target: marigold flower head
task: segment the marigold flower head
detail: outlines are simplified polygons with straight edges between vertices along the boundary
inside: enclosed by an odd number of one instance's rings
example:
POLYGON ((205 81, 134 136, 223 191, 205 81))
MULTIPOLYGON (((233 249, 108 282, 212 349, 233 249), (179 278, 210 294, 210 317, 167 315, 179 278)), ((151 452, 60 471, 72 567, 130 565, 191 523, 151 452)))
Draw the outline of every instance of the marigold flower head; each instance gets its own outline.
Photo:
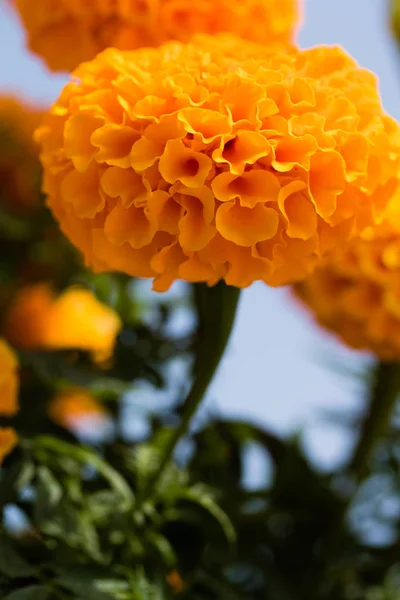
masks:
POLYGON ((341 340, 352 348, 371 351, 384 360, 400 359, 400 206, 396 207, 398 198, 389 209, 386 222, 377 227, 365 231, 361 238, 355 240, 346 248, 338 251, 304 281, 295 286, 295 293, 300 300, 307 305, 320 325, 339 336, 341 340))
POLYGON ((18 443, 18 436, 13 428, 0 428, 0 465, 1 465, 6 455, 10 453, 18 443))
POLYGON ((6 342, 0 337, 0 416, 14 416, 18 410, 18 397, 19 385, 18 364, 18 360, 14 352, 6 342))
POLYGON ((12 210, 30 209, 38 205, 40 197, 40 177, 41 169, 38 157, 38 149, 32 138, 34 130, 38 126, 43 115, 43 110, 26 105, 16 98, 8 96, 0 96, 0 204, 12 210))
POLYGON ((17 294, 8 310, 4 321, 3 330, 5 335, 15 346, 23 348, 68 349, 80 349, 93 352, 98 360, 106 359, 112 353, 116 338, 121 327, 121 320, 114 310, 97 300, 92 291, 78 287, 70 287, 58 296, 46 282, 22 288, 17 294))
POLYGON ((244 38, 263 43, 281 42, 286 43, 290 41, 299 22, 299 0, 84 0, 35 0, 12 0, 25 26, 30 49, 42 57, 52 70, 72 70, 82 62, 91 59, 99 52, 108 47, 130 50, 145 46, 155 46, 172 39, 187 41, 196 33, 234 32, 244 38))
POLYGON ((159 48, 122 52, 111 48, 75 71, 76 80, 67 85, 36 133, 44 169, 44 187, 49 204, 67 237, 83 252, 87 264, 97 272, 116 270, 135 276, 154 278, 157 291, 166 290, 174 280, 204 281, 211 285, 222 279, 232 286, 245 287, 258 279, 277 286, 303 278, 332 249, 379 218, 398 185, 400 137, 398 125, 383 112, 374 75, 362 69, 341 49, 322 47, 309 50, 280 52, 227 35, 211 37, 199 36, 190 44, 171 42, 159 48))
POLYGON ((74 388, 60 393, 51 401, 49 408, 49 416, 54 422, 68 429, 77 429, 82 420, 103 421, 108 415, 107 411, 90 393, 83 389, 78 388, 74 388))

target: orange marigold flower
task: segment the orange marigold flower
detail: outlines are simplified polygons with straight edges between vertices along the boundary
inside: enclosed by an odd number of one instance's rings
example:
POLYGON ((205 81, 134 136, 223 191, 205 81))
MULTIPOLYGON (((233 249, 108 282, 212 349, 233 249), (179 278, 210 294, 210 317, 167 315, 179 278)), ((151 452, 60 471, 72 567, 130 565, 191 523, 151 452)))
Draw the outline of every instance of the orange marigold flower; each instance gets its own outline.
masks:
POLYGON ((82 420, 102 421, 108 416, 108 412, 90 393, 83 389, 75 388, 59 393, 51 402, 49 408, 49 416, 54 422, 68 429, 74 429, 78 428, 82 420))
POLYGON ((166 577, 166 580, 171 589, 174 594, 179 594, 183 592, 184 588, 184 583, 179 573, 176 569, 174 569, 168 573, 166 577))
POLYGON ((7 455, 12 451, 18 442, 18 436, 13 428, 0 428, 0 466, 6 455, 7 455))
POLYGON ((14 352, 6 342, 0 337, 0 416, 14 416, 18 410, 18 397, 19 385, 18 364, 18 360, 14 352))
POLYGON ((113 309, 98 301, 91 291, 83 288, 73 287, 68 289, 58 296, 47 283, 42 283, 23 288, 18 292, 6 314, 3 326, 4 335, 17 347, 26 348, 67 349, 80 349, 93 352, 97 360, 105 360, 112 353, 116 338, 121 327, 121 320, 113 309))
POLYGON ((293 38, 295 29, 299 23, 299 0, 84 0, 35 0, 11 0, 19 13, 26 30, 30 49, 42 57, 52 70, 72 70, 81 62, 92 59, 97 53, 108 47, 130 50, 145 46, 155 46, 172 39, 187 41, 196 33, 234 32, 244 38, 263 43, 280 42, 287 43, 293 38))
POLYGON ((383 112, 374 75, 362 69, 340 48, 319 47, 310 50, 278 52, 228 35, 212 37, 200 36, 191 44, 171 42, 159 48, 122 52, 111 48, 74 71, 75 81, 67 85, 36 133, 44 169, 44 187, 50 206, 70 240, 83 252, 87 264, 97 272, 116 270, 135 276, 155 278, 155 290, 166 290, 174 280, 204 281, 212 285, 222 278, 230 285, 245 287, 258 279, 275 286, 302 279, 329 251, 379 218, 399 184, 400 129, 396 122, 383 112))
POLYGON ((380 359, 400 359, 400 214, 395 202, 388 213, 386 222, 375 228, 365 231, 361 238, 353 241, 348 248, 338 251, 304 281, 295 286, 295 293, 311 310, 319 324, 338 335, 346 344, 353 348, 373 351, 380 359))
POLYGON ((39 204, 40 194, 40 179, 41 167, 38 158, 38 149, 32 138, 33 132, 42 119, 43 111, 36 107, 26 105, 16 98, 8 96, 0 96, 0 204, 14 211, 32 208, 39 204))
POLYGON ((2 325, 2 333, 14 346, 23 349, 31 349, 43 347, 43 340, 46 330, 47 316, 55 299, 55 294, 48 284, 44 283, 28 286, 20 289, 12 299, 12 303, 6 312, 2 325))

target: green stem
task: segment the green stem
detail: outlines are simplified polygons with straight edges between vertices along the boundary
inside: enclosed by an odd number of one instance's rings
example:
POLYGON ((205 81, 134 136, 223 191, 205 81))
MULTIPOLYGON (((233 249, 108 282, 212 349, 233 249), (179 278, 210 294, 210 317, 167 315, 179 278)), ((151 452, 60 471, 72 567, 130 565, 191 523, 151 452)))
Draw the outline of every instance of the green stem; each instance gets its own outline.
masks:
POLYGON ((359 440, 354 452, 350 465, 350 470, 354 475, 359 482, 368 474, 369 468, 368 464, 376 445, 385 434, 389 427, 394 407, 400 391, 400 365, 397 363, 385 362, 379 362, 376 366, 373 375, 373 381, 371 386, 369 406, 361 431, 359 440))
POLYGON ((157 469, 149 478, 139 501, 139 506, 150 496, 166 466, 171 459, 176 446, 189 427, 190 423, 206 392, 217 370, 226 348, 233 328, 240 294, 240 289, 228 286, 221 282, 215 286, 210 288, 202 284, 195 285, 196 297, 199 313, 199 334, 201 338, 198 348, 194 366, 194 378, 191 389, 183 404, 180 412, 182 416, 179 424, 172 434, 163 450, 157 469))

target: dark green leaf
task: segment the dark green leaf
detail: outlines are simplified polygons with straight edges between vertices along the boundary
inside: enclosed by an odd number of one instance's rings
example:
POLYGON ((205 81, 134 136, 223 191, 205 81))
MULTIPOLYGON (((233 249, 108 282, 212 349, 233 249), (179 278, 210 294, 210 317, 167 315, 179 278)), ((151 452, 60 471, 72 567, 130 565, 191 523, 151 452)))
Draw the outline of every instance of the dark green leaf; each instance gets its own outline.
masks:
POLYGON ((98 580, 90 578, 90 573, 86 574, 83 570, 82 572, 78 571, 63 575, 56 580, 57 583, 85 600, 115 600, 116 596, 107 593, 100 590, 99 587, 98 580))
POLYGON ((0 535, 0 571, 11 578, 20 578, 29 577, 35 574, 35 569, 24 560, 16 550, 10 540, 5 535, 0 535))
POLYGON ((20 459, 11 466, 1 475, 0 496, 0 507, 10 502, 14 501, 19 491, 31 482, 34 475, 34 467, 32 462, 20 459))
POLYGON ((182 490, 181 495, 182 498, 195 503, 202 507, 205 510, 219 523, 229 543, 235 543, 236 539, 236 533, 231 521, 227 515, 218 505, 212 497, 209 490, 204 486, 199 484, 188 489, 182 490))
POLYGON ((15 591, 7 595, 3 600, 48 600, 50 597, 50 592, 45 586, 41 585, 35 585, 27 587, 15 591))
POLYGON ((36 490, 35 513, 34 518, 37 523, 41 523, 52 514, 59 503, 63 495, 63 491, 61 486, 57 480, 48 468, 44 466, 40 466, 37 471, 38 479, 36 490))
POLYGON ((76 446, 52 437, 41 437, 36 439, 37 447, 47 452, 61 456, 68 457, 75 460, 84 465, 87 464, 92 466, 108 481, 111 486, 120 496, 120 506, 121 510, 128 510, 132 508, 134 500, 134 496, 132 491, 128 484, 119 472, 113 468, 95 452, 88 448, 81 446, 76 446))

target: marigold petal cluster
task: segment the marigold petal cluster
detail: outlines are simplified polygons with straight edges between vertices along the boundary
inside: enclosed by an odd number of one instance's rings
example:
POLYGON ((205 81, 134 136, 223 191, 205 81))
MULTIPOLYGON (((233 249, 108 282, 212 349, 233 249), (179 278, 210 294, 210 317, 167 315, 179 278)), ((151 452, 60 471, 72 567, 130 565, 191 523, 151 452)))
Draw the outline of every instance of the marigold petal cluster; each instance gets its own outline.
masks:
POLYGON ((15 211, 31 209, 38 205, 40 200, 40 177, 41 169, 38 157, 38 149, 32 138, 33 133, 43 117, 43 110, 33 106, 28 106, 16 98, 9 96, 0 96, 0 205, 4 206, 9 210, 15 211))
POLYGON ((63 427, 73 430, 77 428, 82 420, 103 421, 108 415, 107 411, 88 391, 78 388, 74 388, 59 393, 52 401, 49 406, 49 415, 52 420, 63 427))
POLYGON ((18 360, 16 355, 7 342, 0 337, 0 416, 14 416, 18 411, 18 395, 19 387, 18 360))
POLYGON ((353 241, 348 248, 338 251, 304 281, 295 286, 296 296, 308 307, 319 324, 336 335, 346 344, 352 348, 371 351, 384 360, 398 360, 400 355, 400 206, 396 207, 397 199, 389 211, 387 220, 378 227, 366 231, 361 238, 353 241))
POLYGON ((98 301, 90 290, 78 287, 70 287, 58 296, 47 283, 42 283, 23 288, 16 294, 6 314, 3 325, 4 336, 17 347, 29 349, 37 348, 54 349, 79 349, 89 351, 95 354, 96 360, 104 360, 112 354, 116 339, 122 324, 119 316, 113 309, 98 301))
POLYGON ((0 465, 1 465, 6 455, 10 453, 18 443, 18 436, 13 428, 0 428, 0 465))
POLYGON ((319 47, 309 50, 280 52, 228 35, 211 37, 199 36, 190 44, 171 42, 158 48, 127 52, 109 49, 75 71, 76 80, 66 86, 35 135, 41 146, 45 192, 50 206, 70 240, 83 252, 87 264, 97 272, 116 270, 133 276, 154 278, 155 290, 165 291, 175 279, 212 284, 223 278, 230 286, 245 287, 258 279, 275 286, 302 279, 326 254, 380 217, 399 184, 400 126, 383 112, 374 75, 362 69, 340 48, 319 47))
POLYGON ((299 23, 300 0, 84 0, 35 0, 12 0, 24 24, 30 49, 45 59, 48 66, 54 70, 72 70, 82 62, 91 59, 99 52, 108 47, 130 50, 145 46, 156 46, 168 40, 188 41, 196 33, 215 34, 219 32, 233 32, 244 38, 263 43, 281 42, 286 43, 292 40, 295 30, 299 23))

